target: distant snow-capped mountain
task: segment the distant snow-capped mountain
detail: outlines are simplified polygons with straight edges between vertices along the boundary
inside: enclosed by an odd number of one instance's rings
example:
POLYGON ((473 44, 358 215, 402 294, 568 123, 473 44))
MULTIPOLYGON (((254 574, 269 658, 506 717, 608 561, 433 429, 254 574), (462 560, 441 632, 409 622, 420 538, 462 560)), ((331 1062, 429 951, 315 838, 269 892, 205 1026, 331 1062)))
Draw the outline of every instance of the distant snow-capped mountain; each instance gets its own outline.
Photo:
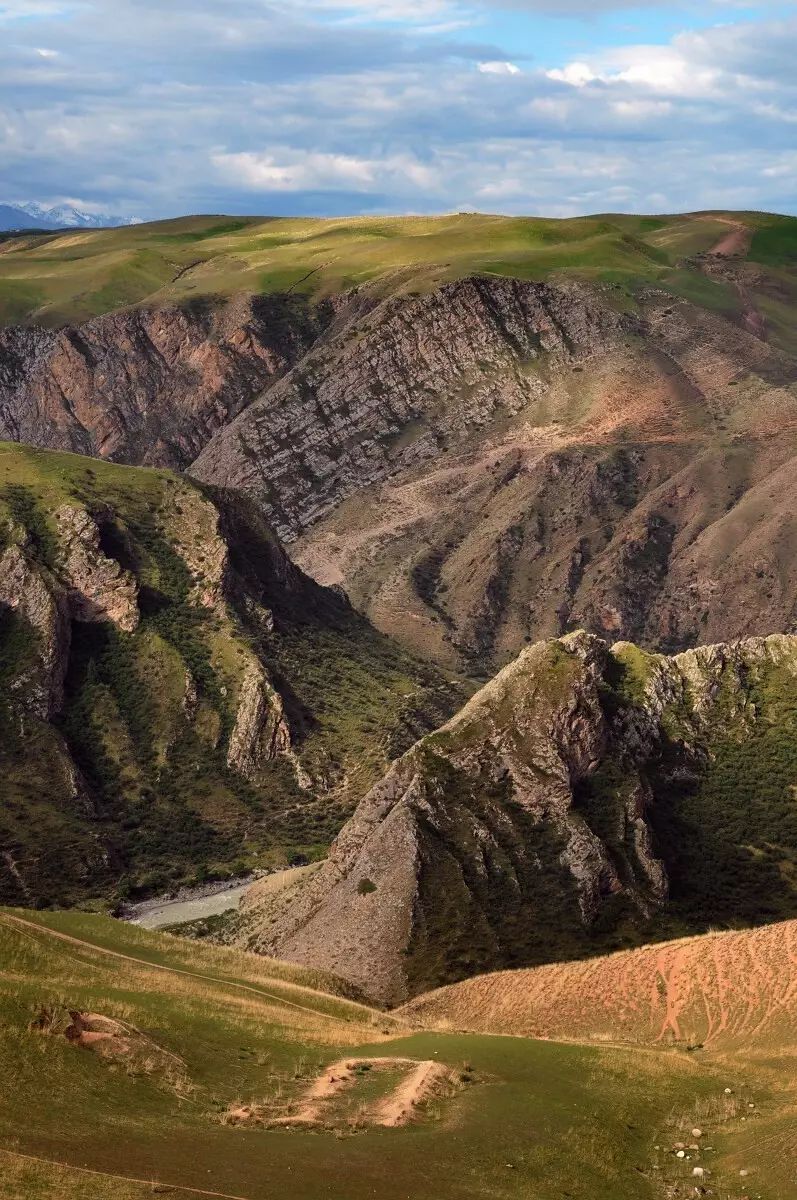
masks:
POLYGON ((11 231, 22 229, 100 228, 138 224, 138 218, 106 213, 91 213, 69 205, 62 205, 47 207, 35 202, 20 202, 13 204, 0 204, 0 231, 11 231))

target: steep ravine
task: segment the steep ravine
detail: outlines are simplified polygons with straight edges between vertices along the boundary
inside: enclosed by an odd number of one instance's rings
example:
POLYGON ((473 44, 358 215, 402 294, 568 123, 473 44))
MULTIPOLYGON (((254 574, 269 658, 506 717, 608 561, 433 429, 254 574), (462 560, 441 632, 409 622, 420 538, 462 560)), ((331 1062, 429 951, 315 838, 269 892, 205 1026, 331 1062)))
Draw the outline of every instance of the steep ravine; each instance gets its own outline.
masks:
POLYGON ((298 296, 241 297, 224 302, 203 299, 182 308, 142 308, 123 310, 57 331, 25 327, 0 329, 0 438, 101 457, 124 463, 186 468, 218 429, 235 417, 250 401, 301 358, 323 332, 335 314, 331 303, 311 307, 298 296))
POLYGON ((397 753, 452 711, 461 692, 441 674, 401 651, 355 614, 340 594, 316 585, 293 565, 257 509, 244 498, 205 489, 167 472, 125 467, 0 442, 0 901, 33 905, 149 893, 218 870, 234 872, 314 853, 334 836, 357 800, 397 753))
POLYGON ((375 625, 420 655, 486 679, 531 641, 582 627, 610 639, 625 637, 657 650, 674 651, 709 641, 795 629, 797 361, 728 316, 644 284, 637 288, 557 279, 542 283, 488 276, 462 279, 431 290, 382 296, 368 287, 316 303, 291 295, 198 302, 183 308, 128 309, 58 333, 26 329, 0 331, 0 427, 9 437, 130 462, 175 465, 216 486, 240 488, 256 502, 304 569, 322 584, 340 584, 375 625))
POLYGON ((395 297, 366 306, 337 333, 216 436, 190 469, 199 479, 244 489, 269 511, 280 534, 290 540, 369 485, 435 459, 470 436, 517 415, 547 391, 537 369, 540 363, 570 364, 618 342, 636 323, 614 310, 596 290, 577 283, 535 284, 495 277, 459 280, 430 293, 395 297))

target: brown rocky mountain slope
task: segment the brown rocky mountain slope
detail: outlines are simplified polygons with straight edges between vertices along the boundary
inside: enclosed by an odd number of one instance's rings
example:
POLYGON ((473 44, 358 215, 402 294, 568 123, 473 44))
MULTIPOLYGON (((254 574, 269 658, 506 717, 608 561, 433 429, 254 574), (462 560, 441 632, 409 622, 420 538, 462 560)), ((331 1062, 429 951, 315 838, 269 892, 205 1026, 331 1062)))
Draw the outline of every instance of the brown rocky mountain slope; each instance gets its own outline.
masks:
POLYGON ((118 311, 54 333, 27 326, 0 331, 0 431, 7 437, 131 462, 186 467, 205 482, 243 489, 258 502, 303 568, 323 583, 340 583, 375 624, 421 654, 486 677, 531 641, 576 627, 670 651, 709 641, 795 629, 794 455, 797 444, 797 360, 786 317, 795 310, 791 276, 779 266, 763 266, 770 243, 734 222, 737 238, 728 250, 728 224, 694 218, 677 225, 685 249, 704 227, 722 236, 715 253, 682 260, 664 286, 606 263, 604 275, 549 273, 539 282, 482 273, 428 286, 400 272, 401 286, 372 285, 314 300, 294 293, 187 300, 182 307, 148 305, 118 311))
POLYGON ((169 472, 122 467, 80 457, 0 443, 0 901, 31 906, 152 891, 197 876, 283 860, 331 839, 363 793, 397 754, 456 707, 455 691, 441 675, 392 645, 352 611, 342 596, 315 584, 292 565, 259 512, 244 498, 207 490, 169 472))
MULTIPOLYGON (((544 353, 509 369, 492 364, 504 397, 497 411, 482 405, 481 415, 451 437, 446 429, 434 454, 353 495, 304 533, 292 551, 302 566, 322 582, 340 582, 376 624, 420 651, 488 673, 518 652, 525 642, 582 626, 608 638, 625 637, 657 649, 678 650, 701 642, 793 629, 797 531, 793 522, 797 401, 797 361, 718 315, 650 290, 634 315, 594 317, 590 329, 548 343, 544 353)), ((247 412, 204 453, 199 470, 252 418, 247 412)), ((471 382, 481 370, 455 345, 453 357, 471 382)), ((469 404, 438 405, 434 415, 474 412, 469 404)), ((452 381, 446 396, 458 395, 452 381)))
POLYGON ((797 817, 792 788, 797 756, 797 638, 778 636, 692 650, 672 658, 645 654, 629 644, 610 646, 590 634, 579 633, 531 647, 472 699, 448 724, 413 747, 368 794, 336 841, 329 859, 316 873, 277 895, 262 895, 250 905, 235 936, 243 945, 338 973, 385 1003, 395 1003, 430 987, 492 969, 580 957, 607 949, 728 921, 760 922, 796 914, 797 817))
POLYGON ((49 448, 68 450, 125 463, 184 468, 195 458, 214 432, 306 353, 332 318, 332 306, 323 304, 311 309, 300 298, 238 296, 222 306, 200 300, 181 309, 159 307, 125 310, 98 317, 80 326, 54 330, 13 326, 0 330, 0 437, 49 448))

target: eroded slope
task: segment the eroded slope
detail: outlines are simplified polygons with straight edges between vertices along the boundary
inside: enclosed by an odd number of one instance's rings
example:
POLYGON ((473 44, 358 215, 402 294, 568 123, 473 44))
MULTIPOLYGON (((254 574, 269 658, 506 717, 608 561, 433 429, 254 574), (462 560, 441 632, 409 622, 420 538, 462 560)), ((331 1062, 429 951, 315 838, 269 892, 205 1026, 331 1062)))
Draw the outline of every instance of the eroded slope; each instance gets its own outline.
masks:
POLYGON ((705 929, 713 923, 740 920, 758 923, 797 912, 793 875, 797 846, 797 821, 792 784, 797 752, 797 639, 779 636, 699 649, 669 659, 579 633, 527 649, 440 731, 418 742, 367 796, 338 838, 327 863, 294 888, 254 902, 239 934, 242 944, 337 972, 384 1002, 395 1002, 426 988, 492 968, 574 958, 678 929, 705 929))
POLYGON ((793 1051, 797 1041, 797 922, 789 921, 753 930, 718 932, 578 963, 561 964, 480 977, 420 997, 400 1010, 401 1017, 434 1026, 547 1038, 697 1046, 719 1051, 777 1048, 781 1052, 793 1051))

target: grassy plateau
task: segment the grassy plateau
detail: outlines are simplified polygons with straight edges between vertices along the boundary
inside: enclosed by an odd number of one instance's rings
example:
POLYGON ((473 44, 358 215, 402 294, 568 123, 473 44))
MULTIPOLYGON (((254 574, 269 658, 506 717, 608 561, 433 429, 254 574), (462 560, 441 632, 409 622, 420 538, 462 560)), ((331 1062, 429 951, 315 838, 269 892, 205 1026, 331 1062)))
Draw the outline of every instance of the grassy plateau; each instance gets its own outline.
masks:
POLYGON ((653 282, 706 306, 728 311, 737 303, 732 289, 694 270, 694 257, 712 250, 733 228, 741 228, 750 245, 749 260, 760 265, 774 316, 795 297, 797 254, 797 219, 766 214, 721 212, 655 217, 602 215, 560 220, 464 213, 441 217, 329 219, 276 219, 253 217, 198 216, 117 229, 46 234, 14 238, 0 244, 0 322, 30 322, 58 327, 135 304, 184 304, 201 297, 291 291, 318 298, 369 283, 382 291, 423 290, 476 272, 539 280, 560 272, 635 287, 653 282))

